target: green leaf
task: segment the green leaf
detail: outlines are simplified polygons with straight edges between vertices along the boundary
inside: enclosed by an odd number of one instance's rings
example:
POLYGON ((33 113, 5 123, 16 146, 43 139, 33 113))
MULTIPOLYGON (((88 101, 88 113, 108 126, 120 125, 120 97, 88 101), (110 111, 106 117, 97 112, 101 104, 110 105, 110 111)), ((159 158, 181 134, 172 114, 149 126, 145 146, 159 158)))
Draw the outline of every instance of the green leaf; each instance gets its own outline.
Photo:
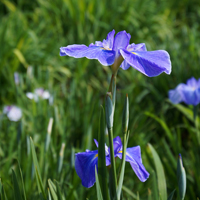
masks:
POLYGON ((97 172, 96 165, 95 167, 95 173, 96 183, 97 197, 98 200, 103 200, 103 198, 100 186, 97 172))
POLYGON ((20 165, 18 160, 17 160, 19 168, 21 179, 22 183, 22 187, 24 196, 24 199, 26 200, 26 196, 24 182, 23 177, 20 165))
POLYGON ((58 198, 56 192, 56 187, 53 182, 49 179, 48 182, 49 187, 51 194, 53 198, 53 200, 58 200, 58 198))
POLYGON ((99 141, 98 148, 98 174, 100 186, 102 190, 103 199, 106 200, 110 199, 109 198, 108 188, 107 181, 107 172, 105 158, 105 123, 104 110, 102 106, 101 105, 100 116, 99 126, 98 143, 99 141))
MULTIPOLYGON (((174 104, 172 105, 176 108, 186 116, 190 121, 194 122, 194 114, 192 110, 191 109, 180 104, 174 104)), ((200 120, 198 116, 197 117, 196 115, 195 124, 199 124, 200 126, 200 120)), ((168 102, 172 104, 170 101, 166 101, 168 102)))
POLYGON ((34 144, 32 138, 30 138, 31 149, 33 161, 36 174, 36 178, 38 187, 39 193, 42 193, 44 199, 47 199, 46 196, 44 189, 43 183, 42 182, 41 175, 39 170, 39 166, 35 150, 34 144))
POLYGON ((58 200, 62 200, 63 199, 62 196, 60 188, 58 184, 58 182, 56 182, 57 195, 58 199, 58 200))
POLYGON ((137 194, 137 200, 140 200, 139 193, 138 191, 137 194))
POLYGON ((117 199, 120 200, 120 197, 123 183, 124 175, 125 167, 126 159, 125 161, 126 157, 126 150, 128 142, 129 135, 129 131, 128 134, 124 134, 123 148, 122 157, 122 165, 120 173, 118 185, 117 190, 117 199))
MULTIPOLYGON (((1 198, 3 198, 0 200, 8 200, 4 189, 3 184, 2 185, 2 186, 1 198)), ((0 182, 1 182, 1 181, 0 180, 0 182)))
POLYGON ((173 137, 171 132, 166 123, 161 119, 155 115, 149 112, 145 112, 145 116, 146 115, 156 120, 162 127, 165 131, 167 135, 171 142, 172 140, 173 142, 173 137))
POLYGON ((1 196, 2 186, 1 179, 0 180, 0 198, 1 196))
POLYGON ((175 192, 177 190, 175 189, 169 194, 171 195, 169 195, 167 200, 172 200, 175 192))
POLYGON ((48 200, 53 200, 51 199, 51 195, 48 187, 48 200))
POLYGON ((149 147, 152 153, 156 169, 157 177, 158 185, 159 195, 161 196, 162 200, 167 200, 167 192, 166 181, 163 167, 160 159, 156 151, 151 144, 148 144, 149 147))
POLYGON ((134 199, 137 199, 137 195, 132 192, 131 190, 124 186, 122 186, 123 191, 125 192, 129 195, 134 199))
POLYGON ((19 187, 19 186, 16 175, 13 169, 12 170, 12 175, 14 190, 14 199, 17 200, 22 200, 21 193, 19 187))

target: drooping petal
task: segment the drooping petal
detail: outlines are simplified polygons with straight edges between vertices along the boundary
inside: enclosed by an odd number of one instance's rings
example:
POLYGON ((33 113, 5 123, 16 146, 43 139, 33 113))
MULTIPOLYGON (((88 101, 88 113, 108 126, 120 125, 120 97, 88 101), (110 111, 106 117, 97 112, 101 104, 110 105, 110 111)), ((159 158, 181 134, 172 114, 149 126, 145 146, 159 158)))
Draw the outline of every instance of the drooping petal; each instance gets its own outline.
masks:
POLYGON ((152 51, 140 51, 130 52, 124 49, 120 49, 120 52, 126 62, 136 69, 147 76, 151 77, 156 76, 157 76, 163 72, 170 74, 171 72, 171 63, 169 55, 166 51, 162 50, 152 51))
MULTIPOLYGON (((146 181, 149 176, 149 174, 146 170, 143 164, 142 165, 141 153, 140 146, 136 146, 138 147, 127 148, 126 151, 126 161, 129 162, 133 170, 137 176, 142 182, 146 181)), ((121 151, 116 154, 116 156, 118 156, 121 160, 122 158, 122 153, 121 151)))
POLYGON ((77 58, 85 57, 89 59, 97 59, 102 65, 106 66, 111 65, 114 63, 115 57, 115 51, 109 50, 107 50, 102 47, 97 46, 93 45, 88 47, 85 45, 70 45, 66 47, 61 47, 60 50, 60 55, 63 56, 69 56, 77 58))
POLYGON ((183 96, 181 91, 183 87, 184 89, 185 85, 186 84, 179 84, 175 89, 171 90, 170 89, 168 93, 170 101, 175 104, 177 104, 183 101, 184 101, 183 96))
POLYGON ((122 32, 118 32, 116 35, 114 39, 113 50, 117 52, 118 50, 118 49, 122 48, 126 49, 126 48, 128 45, 131 37, 129 33, 126 33, 126 31, 120 31, 122 32))
POLYGON ((75 169, 82 182, 82 185, 85 187, 89 188, 93 186, 96 180, 95 179, 95 165, 97 168, 98 164, 98 152, 97 150, 95 151, 89 151, 81 153, 77 153, 75 159, 75 169))

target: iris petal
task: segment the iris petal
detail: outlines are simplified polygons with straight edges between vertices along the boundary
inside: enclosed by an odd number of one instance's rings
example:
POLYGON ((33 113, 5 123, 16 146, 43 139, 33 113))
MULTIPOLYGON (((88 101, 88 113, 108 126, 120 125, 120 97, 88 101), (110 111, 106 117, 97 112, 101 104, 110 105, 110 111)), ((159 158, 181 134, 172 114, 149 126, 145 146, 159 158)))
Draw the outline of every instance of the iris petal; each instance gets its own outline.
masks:
POLYGON ((126 31, 120 31, 122 32, 118 32, 115 37, 114 41, 113 48, 114 51, 118 51, 119 48, 123 48, 125 49, 128 45, 131 37, 130 34, 126 33, 126 31))
POLYGON ((78 153, 76 154, 75 163, 75 169, 82 182, 82 185, 85 187, 89 188, 93 186, 96 180, 95 179, 95 164, 97 167, 98 160, 98 156, 97 158, 98 153, 97 149, 96 151, 92 151, 88 152, 78 153))
POLYGON ((136 69, 142 73, 150 77, 157 76, 163 72, 170 74, 171 72, 171 63, 169 55, 166 51, 162 50, 154 51, 140 51, 130 52, 126 50, 122 49, 120 49, 120 52, 123 57, 127 62, 129 64, 136 69))
MULTIPOLYGON (((142 163, 141 152, 140 146, 135 146, 137 147, 127 148, 126 151, 126 161, 130 163, 131 166, 135 173, 142 182, 146 181, 149 176, 149 174, 146 170, 142 163)), ((120 157, 118 158, 122 159, 122 144, 121 140, 119 136, 117 136, 113 141, 115 156, 120 157)))
POLYGON ((147 51, 145 44, 146 43, 134 44, 135 43, 128 45, 127 50, 131 52, 134 51, 147 51))
POLYGON ((198 86, 200 87, 198 84, 198 81, 193 77, 187 80, 187 85, 196 89, 198 86))
POLYGON ((181 93, 182 88, 186 87, 184 85, 186 84, 179 84, 175 89, 171 90, 170 89, 168 93, 170 101, 175 104, 177 104, 185 100, 183 98, 182 91, 181 93))
POLYGON ((106 66, 111 65, 114 63, 115 57, 115 51, 109 50, 107 50, 102 47, 97 46, 93 45, 88 47, 85 45, 69 45, 66 47, 61 47, 60 50, 60 55, 63 56, 69 56, 77 58, 85 57, 89 59, 97 59, 102 65, 106 66))
POLYGON ((196 91, 196 89, 192 89, 191 87, 185 85, 184 89, 180 90, 180 92, 181 92, 183 96, 183 100, 186 104, 191 105, 195 105, 199 104, 198 92, 198 88, 196 91))

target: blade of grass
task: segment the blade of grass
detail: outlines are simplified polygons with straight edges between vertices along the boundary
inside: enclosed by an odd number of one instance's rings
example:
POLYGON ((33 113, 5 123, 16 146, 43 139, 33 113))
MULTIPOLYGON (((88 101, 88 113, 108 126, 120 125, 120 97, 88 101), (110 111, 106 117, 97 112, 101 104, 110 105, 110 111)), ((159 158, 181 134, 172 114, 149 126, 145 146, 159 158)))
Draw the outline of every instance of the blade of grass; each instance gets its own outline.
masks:
POLYGON ((17 200, 22 200, 21 194, 18 181, 17 182, 17 178, 14 170, 12 168, 12 175, 14 190, 14 199, 17 200))
POLYGON ((172 200, 175 192, 176 190, 175 188, 170 194, 167 199, 168 200, 172 200))
POLYGON ((129 130, 127 134, 124 134, 123 149, 122 163, 121 172, 120 170, 120 175, 118 183, 117 192, 117 199, 120 200, 120 197, 123 183, 124 175, 125 167, 126 159, 125 161, 126 157, 126 150, 128 142, 129 134, 129 130))
POLYGON ((105 157, 105 123, 104 110, 102 106, 101 105, 100 112, 99 130, 98 141, 99 142, 98 149, 98 174, 100 186, 102 191, 103 199, 108 200, 109 198, 108 190, 107 179, 107 173, 105 157))
POLYGON ((21 178, 23 191, 24 196, 24 200, 26 200, 26 196, 24 182, 23 177, 20 165, 18 160, 17 160, 19 168, 21 178))
POLYGON ((162 200, 167 200, 167 192, 166 181, 163 167, 160 159, 156 151, 151 144, 148 144, 149 147, 153 156, 154 161, 156 169, 157 177, 158 185, 159 195, 161 196, 162 200))
POLYGON ((50 179, 48 181, 49 188, 52 196, 54 200, 58 200, 58 198, 56 192, 56 187, 50 179))
POLYGON ((95 167, 95 173, 96 183, 97 197, 98 200, 103 200, 103 198, 100 186, 97 172, 96 165, 95 167))
POLYGON ((39 193, 42 193, 44 199, 47 199, 46 196, 44 189, 43 183, 42 182, 41 175, 39 170, 39 166, 35 150, 34 144, 32 138, 30 138, 31 149, 33 161, 36 174, 36 178, 38 187, 39 193))

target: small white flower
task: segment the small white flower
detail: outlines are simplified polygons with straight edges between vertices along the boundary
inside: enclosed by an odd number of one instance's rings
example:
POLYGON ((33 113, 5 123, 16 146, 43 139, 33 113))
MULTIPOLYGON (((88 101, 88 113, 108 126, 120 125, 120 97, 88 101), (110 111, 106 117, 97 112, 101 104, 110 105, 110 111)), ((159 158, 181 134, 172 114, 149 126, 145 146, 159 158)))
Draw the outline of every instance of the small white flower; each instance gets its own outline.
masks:
POLYGON ((34 90, 34 93, 29 92, 25 94, 27 95, 26 96, 30 99, 34 99, 36 102, 40 99, 39 98, 45 99, 49 99, 51 97, 50 93, 46 90, 45 90, 42 88, 38 88, 34 90))
POLYGON ((12 106, 5 106, 3 110, 3 113, 6 114, 10 121, 15 121, 15 122, 20 120, 22 116, 22 112, 20 108, 16 106, 10 105, 12 106))

